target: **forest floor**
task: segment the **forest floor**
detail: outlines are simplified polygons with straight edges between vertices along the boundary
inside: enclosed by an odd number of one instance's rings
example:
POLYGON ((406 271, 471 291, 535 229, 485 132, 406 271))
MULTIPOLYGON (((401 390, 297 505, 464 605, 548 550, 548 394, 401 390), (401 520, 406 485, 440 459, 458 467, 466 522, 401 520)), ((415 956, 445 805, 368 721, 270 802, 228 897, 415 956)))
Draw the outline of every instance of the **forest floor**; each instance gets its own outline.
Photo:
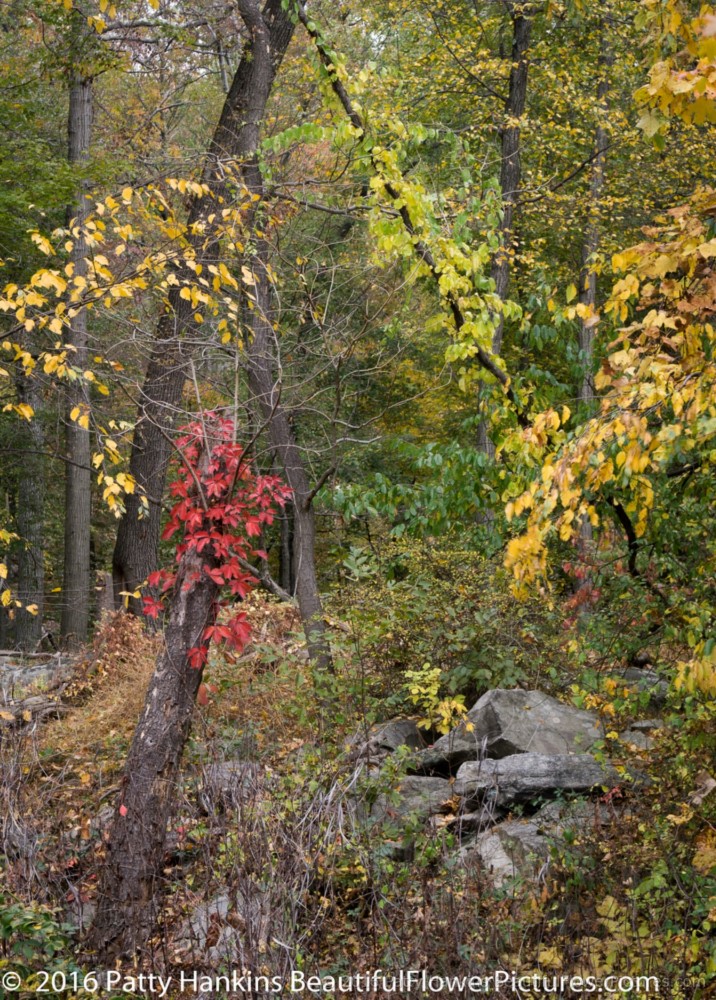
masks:
MULTIPOLYGON (((710 735, 699 722, 680 728, 671 718, 647 749, 631 749, 650 784, 592 796, 594 819, 584 823, 578 835, 553 845, 549 864, 537 880, 527 873, 496 887, 485 869, 464 863, 452 819, 414 826, 408 850, 396 850, 395 834, 376 825, 357 825, 349 804, 359 778, 349 744, 361 722, 361 684, 353 665, 343 662, 326 690, 316 691, 293 608, 254 596, 247 605, 254 640, 242 656, 214 656, 208 667, 167 840, 159 930, 141 963, 144 971, 196 969, 214 976, 232 966, 287 978, 298 957, 304 971, 326 975, 375 969, 429 969, 444 975, 508 968, 522 974, 595 976, 653 974, 662 978, 661 995, 706 996, 713 992, 716 831, 706 792, 698 804, 699 774, 708 776, 708 759, 695 769, 689 762, 699 744, 708 753, 710 735)), ((1 886, 19 906, 40 906, 69 937, 64 961, 81 952, 82 933, 94 914, 96 889, 122 769, 161 638, 147 634, 138 621, 120 614, 105 621, 63 696, 69 710, 58 719, 5 732, 3 761, 6 804, 27 831, 25 848, 8 853, 1 886)), ((364 784, 364 793, 374 798, 399 784, 404 763, 400 755, 364 784)), ((50 929, 36 931, 35 953, 49 948, 50 929)), ((5 932, 5 962, 11 958, 12 933, 5 932)))

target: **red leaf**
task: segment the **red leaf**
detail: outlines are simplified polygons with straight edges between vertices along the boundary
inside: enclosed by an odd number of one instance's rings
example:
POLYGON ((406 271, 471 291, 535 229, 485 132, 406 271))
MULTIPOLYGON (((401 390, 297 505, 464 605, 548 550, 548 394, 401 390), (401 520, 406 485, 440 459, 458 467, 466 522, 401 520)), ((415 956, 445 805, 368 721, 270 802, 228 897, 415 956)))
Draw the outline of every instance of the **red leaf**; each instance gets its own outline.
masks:
POLYGON ((128 811, 126 805, 122 804, 119 808, 119 812, 121 816, 125 817, 127 815, 128 811))
POLYGON ((144 615, 153 619, 157 619, 159 614, 163 609, 162 604, 152 597, 146 596, 143 599, 143 611, 144 615))
POLYGON ((187 655, 190 666, 194 669, 200 669, 206 662, 208 650, 208 646, 203 646, 193 647, 189 650, 187 655))

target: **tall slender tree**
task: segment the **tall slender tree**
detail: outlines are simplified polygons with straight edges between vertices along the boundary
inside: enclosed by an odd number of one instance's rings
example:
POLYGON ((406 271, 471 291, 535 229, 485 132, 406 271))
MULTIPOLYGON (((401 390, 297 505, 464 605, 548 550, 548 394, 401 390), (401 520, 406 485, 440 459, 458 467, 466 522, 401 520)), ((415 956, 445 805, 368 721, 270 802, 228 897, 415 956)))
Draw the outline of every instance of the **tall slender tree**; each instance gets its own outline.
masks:
MULTIPOLYGON (((90 610, 91 445, 88 419, 89 409, 88 384, 83 374, 87 368, 88 348, 87 311, 81 307, 69 310, 70 324, 67 345, 75 375, 67 384, 65 409, 66 441, 64 561, 61 631, 65 643, 72 648, 86 640, 90 610)), ((76 11, 72 13, 70 86, 68 126, 68 161, 81 172, 89 158, 92 124, 93 78, 87 67, 88 31, 85 16, 76 11)), ((86 180, 80 180, 76 200, 68 209, 68 220, 73 236, 71 259, 75 277, 84 277, 88 270, 85 225, 89 211, 86 180)))
MULTIPOLYGON (((579 294, 580 301, 588 307, 588 313, 581 319, 578 335, 583 374, 579 388, 579 399, 586 404, 594 398, 593 367, 594 340, 596 325, 597 281, 596 257, 600 243, 600 216, 605 185, 605 172, 608 134, 600 117, 595 128, 594 156, 591 168, 589 192, 588 218, 582 252, 582 265, 579 294)), ((614 59, 607 35, 611 19, 605 15, 599 21, 600 52, 599 65, 599 78, 597 86, 597 114, 603 116, 607 111, 610 86, 609 74, 614 59)))
MULTIPOLYGON (((495 284, 495 291, 502 301, 506 300, 509 288, 515 212, 522 175, 520 142, 521 138, 521 122, 526 107, 529 64, 529 48, 534 15, 530 4, 511 0, 507 5, 512 28, 511 61, 507 95, 505 100, 503 124, 501 128, 500 187, 502 206, 502 216, 499 229, 499 245, 491 266, 491 276, 495 284)), ((494 454, 494 445, 490 439, 486 420, 482 419, 478 427, 478 447, 489 454, 494 454)), ((493 354, 500 355, 504 330, 504 318, 501 312, 496 316, 492 344, 493 354)))
MULTIPOLYGON (((121 606, 121 591, 133 593, 157 566, 162 500, 171 448, 170 432, 180 411, 183 388, 189 373, 192 354, 190 341, 200 336, 191 302, 181 297, 179 285, 173 285, 157 327, 155 341, 140 394, 139 409, 130 462, 130 471, 149 499, 149 516, 140 519, 140 497, 129 495, 125 514, 120 523, 113 556, 113 571, 116 606, 121 606)), ((260 132, 273 82, 295 29, 280 0, 267 0, 262 12, 247 0, 241 0, 237 6, 248 27, 248 37, 205 158, 202 181, 210 190, 213 198, 193 198, 187 218, 187 239, 196 263, 204 267, 218 261, 219 239, 216 228, 207 218, 218 199, 231 200, 229 179, 238 180, 241 170, 257 156, 260 132), (263 28, 257 31, 257 11, 263 28)), ((140 612, 140 600, 130 598, 130 610, 140 612)))

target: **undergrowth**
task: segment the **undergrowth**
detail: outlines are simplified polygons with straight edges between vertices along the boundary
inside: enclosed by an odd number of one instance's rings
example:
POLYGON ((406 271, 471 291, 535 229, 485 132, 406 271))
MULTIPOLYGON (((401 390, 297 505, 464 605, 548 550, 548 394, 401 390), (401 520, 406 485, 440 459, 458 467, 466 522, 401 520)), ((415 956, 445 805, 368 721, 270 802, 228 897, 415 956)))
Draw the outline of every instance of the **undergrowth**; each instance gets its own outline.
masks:
MULTIPOLYGON (((401 833, 390 821, 364 822, 357 809, 356 790, 370 781, 375 796, 399 786, 405 770, 399 754, 379 772, 355 757, 353 735, 390 714, 416 715, 405 671, 425 663, 440 667, 438 697, 462 696, 468 703, 488 687, 521 685, 567 693, 579 679, 580 662, 566 663, 574 629, 560 627, 560 600, 508 609, 507 587, 497 571, 468 563, 461 553, 426 553, 407 576, 388 585, 368 576, 331 603, 336 675, 317 675, 305 657, 295 609, 255 594, 245 605, 255 639, 242 656, 212 655, 170 827, 161 884, 162 914, 158 932, 142 959, 145 969, 219 971, 234 964, 258 974, 287 975, 292 967, 326 975, 382 968, 427 968, 437 974, 480 974, 496 969, 577 975, 658 974, 664 982, 691 977, 673 996, 695 997, 716 973, 716 796, 705 791, 716 750, 711 707, 692 699, 670 702, 652 748, 635 752, 616 740, 606 741, 615 763, 633 761, 647 780, 636 788, 627 781, 595 805, 595 817, 555 844, 539 881, 521 875, 497 889, 477 862, 460 853, 457 800, 447 802, 439 823, 407 822, 401 833), (248 766, 247 780, 233 799, 211 787, 212 768, 248 766), (207 914, 206 934, 192 924, 203 907, 207 914), (224 897, 224 910, 210 911, 224 897)), ((82 956, 83 926, 91 916, 97 876, 107 845, 110 805, 159 642, 132 620, 121 615, 106 622, 77 676, 67 715, 38 729, 4 730, 0 746, 6 811, 19 825, 10 844, 7 821, 0 887, 8 916, 1 926, 3 965, 26 970, 76 957, 89 968, 92 956, 82 956)), ((617 698, 615 726, 645 710, 615 689, 602 691, 604 705, 617 698)))

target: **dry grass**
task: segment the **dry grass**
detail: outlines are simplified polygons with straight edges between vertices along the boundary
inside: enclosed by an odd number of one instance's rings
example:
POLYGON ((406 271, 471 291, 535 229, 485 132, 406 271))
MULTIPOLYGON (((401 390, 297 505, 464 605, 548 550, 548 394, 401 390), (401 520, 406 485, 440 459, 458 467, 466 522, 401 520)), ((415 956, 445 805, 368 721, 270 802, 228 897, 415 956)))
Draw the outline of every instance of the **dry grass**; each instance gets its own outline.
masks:
POLYGON ((74 707, 61 718, 45 726, 40 742, 40 750, 56 752, 63 756, 80 755, 90 752, 102 754, 108 742, 129 741, 138 720, 161 640, 146 633, 140 619, 120 613, 105 618, 72 686, 67 693, 74 707))

